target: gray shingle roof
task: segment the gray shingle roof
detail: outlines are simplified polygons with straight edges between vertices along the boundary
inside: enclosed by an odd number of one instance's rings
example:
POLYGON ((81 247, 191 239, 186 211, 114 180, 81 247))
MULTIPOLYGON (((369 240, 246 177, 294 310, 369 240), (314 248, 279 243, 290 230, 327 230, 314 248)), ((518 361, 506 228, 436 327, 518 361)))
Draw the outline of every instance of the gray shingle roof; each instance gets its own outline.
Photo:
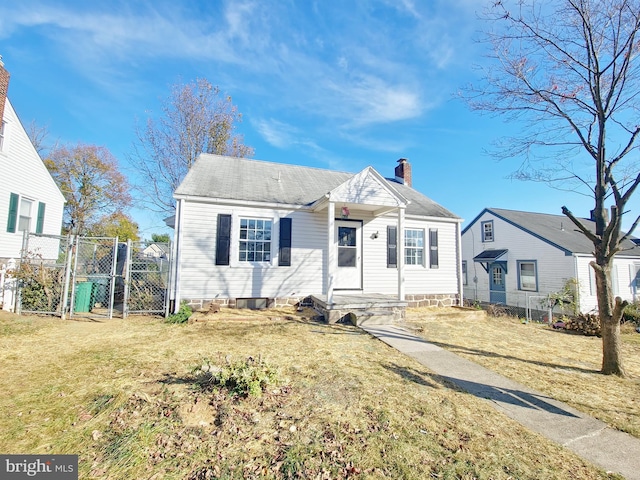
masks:
MULTIPOLYGON (((568 217, 561 215, 527 212, 494 208, 485 209, 498 217, 510 223, 571 253, 590 254, 594 251, 593 243, 586 236, 581 233, 568 217)), ((640 256, 640 249, 632 242, 628 240, 623 244, 625 249, 617 254, 621 256, 640 256)), ((584 225, 595 232, 595 222, 585 218, 580 218, 584 225)))
MULTIPOLYGON (((302 166, 206 154, 201 154, 175 192, 176 197, 183 195, 243 201, 274 203, 308 206, 352 177, 355 173, 349 173, 302 166)), ((454 219, 460 218, 432 200, 410 187, 388 179, 390 185, 411 202, 407 208, 406 213, 412 215, 420 215, 454 219)))

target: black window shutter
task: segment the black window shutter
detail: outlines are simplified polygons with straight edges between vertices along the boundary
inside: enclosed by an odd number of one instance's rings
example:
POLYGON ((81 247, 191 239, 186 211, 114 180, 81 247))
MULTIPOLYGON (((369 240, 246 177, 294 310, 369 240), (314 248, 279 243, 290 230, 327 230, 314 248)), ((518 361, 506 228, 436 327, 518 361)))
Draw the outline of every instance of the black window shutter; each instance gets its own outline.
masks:
POLYGON ((393 226, 387 226, 387 268, 397 268, 397 227, 393 226))
POLYGON ((291 255, 292 233, 292 218, 281 218, 279 222, 279 266, 291 266, 291 255))
POLYGON ((216 265, 229 265, 230 257, 231 224, 231 215, 227 214, 218 214, 217 225, 216 257, 216 265))
POLYGON ((429 232, 430 259, 430 268, 438 268, 439 264, 438 253, 438 229, 430 229, 429 232))
POLYGON ((7 232, 11 233, 15 233, 16 231, 17 218, 18 206, 19 195, 11 192, 10 197, 9 210, 8 215, 7 232))
POLYGON ((45 214, 46 204, 42 202, 38 202, 38 210, 36 228, 36 233, 38 234, 42 234, 43 232, 44 220, 45 214))

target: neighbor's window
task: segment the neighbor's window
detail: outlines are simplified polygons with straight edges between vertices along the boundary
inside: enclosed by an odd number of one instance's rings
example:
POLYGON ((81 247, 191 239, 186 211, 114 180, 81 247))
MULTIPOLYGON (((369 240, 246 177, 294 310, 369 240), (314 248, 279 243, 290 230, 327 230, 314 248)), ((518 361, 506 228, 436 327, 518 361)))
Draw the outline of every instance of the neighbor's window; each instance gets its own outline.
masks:
POLYGON ((518 266, 519 284, 520 290, 537 291, 537 282, 536 261, 518 261, 518 266))
POLYGON ((405 229, 405 235, 404 245, 405 247, 405 265, 424 265, 424 230, 405 229))
POLYGON ((467 286, 467 261, 462 261, 462 277, 463 285, 467 286))
POLYGON ((493 221, 484 221, 486 222, 481 222, 482 236, 482 241, 485 242, 490 242, 494 241, 493 221))
POLYGON ((23 197, 20 201, 19 213, 18 222, 18 231, 30 231, 31 220, 31 216, 33 201, 23 197))
POLYGON ((0 152, 3 151, 4 146, 5 142, 6 122, 5 122, 0 119, 0 152))
POLYGON ((272 224, 272 220, 254 219, 240 219, 240 237, 239 260, 242 262, 267 262, 271 260, 271 246, 272 224))

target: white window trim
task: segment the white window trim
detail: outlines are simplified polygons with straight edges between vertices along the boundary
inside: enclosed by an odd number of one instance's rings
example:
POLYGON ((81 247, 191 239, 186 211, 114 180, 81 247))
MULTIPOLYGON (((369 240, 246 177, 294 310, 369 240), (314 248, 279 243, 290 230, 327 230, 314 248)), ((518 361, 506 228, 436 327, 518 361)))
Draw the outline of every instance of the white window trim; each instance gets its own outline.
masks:
POLYGON ((404 242, 403 249, 403 256, 402 261, 404 262, 404 266, 410 268, 425 268, 427 260, 426 256, 429 252, 429 249, 427 247, 427 239, 425 231, 425 228, 405 227, 402 241, 404 242), (407 231, 420 231, 422 234, 422 247, 409 247, 406 245, 407 231), (408 249, 417 249, 421 248, 422 252, 422 263, 410 263, 412 264, 406 262, 406 253, 408 249))
POLYGON ((6 155, 7 149, 7 140, 8 126, 8 122, 4 120, 0 119, 0 153, 5 153, 6 155))
POLYGON ((481 224, 481 239, 482 243, 489 243, 494 241, 495 240, 495 236, 494 221, 492 220, 488 220, 486 221, 482 221, 481 224), (491 225, 491 239, 487 240, 486 238, 485 240, 485 225, 488 225, 486 224, 491 225))
POLYGON ((278 251, 279 234, 278 236, 275 231, 278 217, 274 216, 270 217, 266 216, 246 214, 232 214, 230 258, 230 266, 237 268, 264 268, 278 265, 276 255, 278 251), (252 220, 250 219, 271 221, 271 236, 270 261, 240 261, 240 225, 242 219, 252 220))
POLYGON ((468 284, 468 265, 466 260, 461 261, 461 270, 463 286, 467 286, 468 284))

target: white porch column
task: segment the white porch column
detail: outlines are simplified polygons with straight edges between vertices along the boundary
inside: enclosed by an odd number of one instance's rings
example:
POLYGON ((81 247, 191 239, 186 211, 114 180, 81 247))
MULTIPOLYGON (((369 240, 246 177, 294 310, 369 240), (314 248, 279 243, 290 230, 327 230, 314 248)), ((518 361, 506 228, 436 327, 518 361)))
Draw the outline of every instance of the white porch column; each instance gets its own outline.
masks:
POLYGON ((404 253, 404 240, 405 234, 404 230, 405 210, 404 208, 398 208, 398 219, 397 230, 398 234, 397 245, 397 259, 398 281, 398 299, 403 302, 405 298, 404 271, 404 266, 405 262, 404 253))
POLYGON ((333 303, 333 296, 335 276, 337 265, 336 248, 334 239, 335 231, 335 202, 328 202, 327 217, 327 241, 328 239, 327 248, 327 304, 330 305, 333 303))

